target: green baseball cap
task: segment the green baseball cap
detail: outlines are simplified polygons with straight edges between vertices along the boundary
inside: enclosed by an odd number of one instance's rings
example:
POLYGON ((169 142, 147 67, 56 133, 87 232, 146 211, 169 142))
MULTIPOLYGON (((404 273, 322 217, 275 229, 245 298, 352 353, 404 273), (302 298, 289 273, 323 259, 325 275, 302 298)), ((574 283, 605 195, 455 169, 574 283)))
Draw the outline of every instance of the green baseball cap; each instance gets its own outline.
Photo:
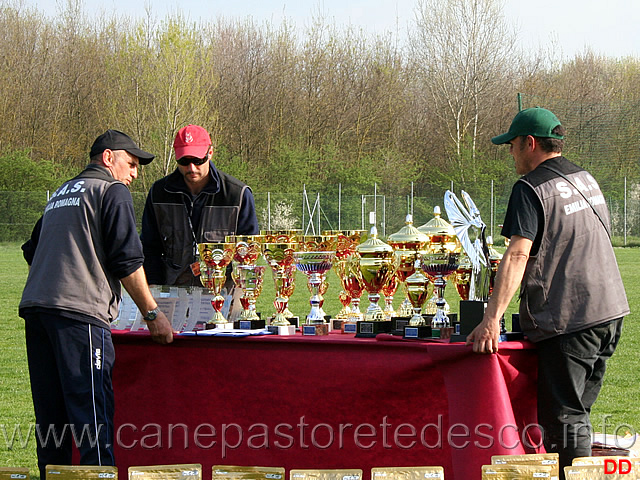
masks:
POLYGON ((490 139, 495 145, 506 144, 518 136, 525 136, 530 135, 535 137, 563 139, 564 135, 559 135, 552 133, 553 129, 561 124, 557 117, 550 111, 540 107, 534 107, 520 111, 514 118, 508 132, 490 139))

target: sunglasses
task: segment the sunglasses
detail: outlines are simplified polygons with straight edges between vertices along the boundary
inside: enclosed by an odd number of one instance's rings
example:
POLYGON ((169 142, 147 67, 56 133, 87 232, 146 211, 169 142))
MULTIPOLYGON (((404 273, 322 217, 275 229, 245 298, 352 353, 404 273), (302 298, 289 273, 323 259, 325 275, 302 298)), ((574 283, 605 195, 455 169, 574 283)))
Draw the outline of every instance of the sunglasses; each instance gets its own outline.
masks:
POLYGON ((179 165, 183 166, 187 166, 191 164, 192 163, 197 166, 203 165, 208 160, 207 155, 203 158, 183 157, 177 160, 176 160, 179 165))

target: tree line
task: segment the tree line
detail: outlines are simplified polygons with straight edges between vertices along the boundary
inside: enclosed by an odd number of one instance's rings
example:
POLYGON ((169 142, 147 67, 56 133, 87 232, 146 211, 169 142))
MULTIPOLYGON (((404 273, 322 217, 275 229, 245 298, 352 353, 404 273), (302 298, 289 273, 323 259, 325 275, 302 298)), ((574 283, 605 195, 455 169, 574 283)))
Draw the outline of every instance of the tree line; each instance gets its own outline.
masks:
POLYGON ((33 190, 51 188, 87 164, 89 145, 107 127, 123 130, 158 158, 143 170, 131 189, 147 192, 152 182, 176 168, 171 144, 178 129, 191 122, 209 129, 216 148, 216 166, 249 183, 256 192, 290 192, 333 192, 340 183, 345 194, 372 193, 375 183, 386 195, 406 195, 413 182, 416 195, 428 195, 454 184, 472 194, 486 194, 491 180, 506 190, 516 178, 508 151, 491 145, 489 138, 506 130, 518 108, 517 93, 570 118, 568 149, 603 173, 619 190, 624 177, 638 179, 637 135, 640 64, 637 58, 610 59, 587 50, 571 59, 558 58, 554 44, 535 52, 519 52, 517 32, 505 21, 500 0, 418 0, 406 39, 393 32, 374 35, 315 16, 304 30, 286 20, 279 24, 238 18, 195 22, 179 12, 159 19, 150 13, 143 19, 117 15, 90 15, 79 0, 69 0, 54 18, 12 0, 0 0, 0 82, 3 90, 0 105, 0 190, 33 190))

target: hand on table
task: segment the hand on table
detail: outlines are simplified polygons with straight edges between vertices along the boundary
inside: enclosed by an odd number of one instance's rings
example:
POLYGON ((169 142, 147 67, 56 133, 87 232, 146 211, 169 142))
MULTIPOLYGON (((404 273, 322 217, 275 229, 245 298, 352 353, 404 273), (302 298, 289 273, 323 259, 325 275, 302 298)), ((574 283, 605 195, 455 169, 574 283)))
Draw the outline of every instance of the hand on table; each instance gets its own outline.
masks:
POLYGON ((467 337, 466 341, 466 345, 473 344, 473 349, 474 353, 481 353, 486 354, 497 353, 499 348, 499 343, 500 327, 499 322, 491 320, 485 318, 467 337))
POLYGON ((173 340, 173 334, 178 332, 173 331, 171 324, 165 314, 160 310, 155 320, 146 322, 152 338, 156 342, 160 344, 170 344, 173 340))

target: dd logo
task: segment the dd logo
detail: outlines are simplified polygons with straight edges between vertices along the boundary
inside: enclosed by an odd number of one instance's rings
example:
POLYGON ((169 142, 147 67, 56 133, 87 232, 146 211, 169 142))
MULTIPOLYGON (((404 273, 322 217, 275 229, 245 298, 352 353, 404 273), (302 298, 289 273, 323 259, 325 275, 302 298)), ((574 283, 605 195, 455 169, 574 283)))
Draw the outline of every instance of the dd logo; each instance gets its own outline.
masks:
POLYGON ((619 459, 616 463, 616 460, 610 459, 604 459, 604 474, 614 474, 617 472, 620 474, 628 474, 631 472, 632 466, 631 462, 626 459, 619 459))

